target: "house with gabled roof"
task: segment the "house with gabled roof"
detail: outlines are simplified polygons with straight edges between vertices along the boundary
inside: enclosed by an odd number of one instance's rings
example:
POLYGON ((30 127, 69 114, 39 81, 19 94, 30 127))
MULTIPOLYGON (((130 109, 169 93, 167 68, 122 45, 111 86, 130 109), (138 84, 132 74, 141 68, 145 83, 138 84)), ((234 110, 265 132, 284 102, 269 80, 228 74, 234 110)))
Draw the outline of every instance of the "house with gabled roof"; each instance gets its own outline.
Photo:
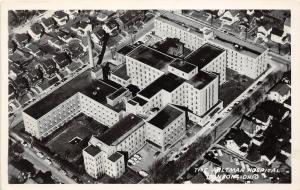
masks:
POLYGON ((44 33, 44 29, 42 25, 38 23, 34 23, 28 30, 27 33, 28 31, 28 33, 34 41, 35 41, 39 40, 44 33))
POLYGON ((291 89, 287 84, 281 83, 276 84, 269 92, 268 95, 268 99, 273 100, 279 103, 283 103, 286 100, 291 96, 291 89))
POLYGON ((239 16, 239 10, 228 10, 220 17, 220 21, 221 20, 223 24, 230 25, 231 25, 239 20, 238 14, 239 16))
POLYGON ((234 152, 242 156, 243 157, 247 155, 248 148, 251 144, 251 139, 244 131, 240 129, 236 129, 232 128, 225 138, 225 147, 234 152))

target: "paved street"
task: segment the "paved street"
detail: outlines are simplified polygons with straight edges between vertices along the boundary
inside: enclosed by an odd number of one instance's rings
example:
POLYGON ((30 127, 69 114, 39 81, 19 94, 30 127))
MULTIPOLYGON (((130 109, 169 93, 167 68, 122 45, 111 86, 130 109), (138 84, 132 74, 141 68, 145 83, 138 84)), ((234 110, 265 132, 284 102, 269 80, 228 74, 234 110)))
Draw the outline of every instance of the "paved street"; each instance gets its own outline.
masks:
POLYGON ((53 167, 53 165, 49 165, 43 160, 36 155, 32 150, 27 147, 26 146, 24 153, 24 158, 31 162, 32 163, 34 163, 35 168, 39 170, 42 170, 43 172, 47 171, 51 171, 52 175, 56 178, 60 180, 62 182, 68 184, 76 184, 76 182, 70 178, 60 172, 57 168, 53 167))

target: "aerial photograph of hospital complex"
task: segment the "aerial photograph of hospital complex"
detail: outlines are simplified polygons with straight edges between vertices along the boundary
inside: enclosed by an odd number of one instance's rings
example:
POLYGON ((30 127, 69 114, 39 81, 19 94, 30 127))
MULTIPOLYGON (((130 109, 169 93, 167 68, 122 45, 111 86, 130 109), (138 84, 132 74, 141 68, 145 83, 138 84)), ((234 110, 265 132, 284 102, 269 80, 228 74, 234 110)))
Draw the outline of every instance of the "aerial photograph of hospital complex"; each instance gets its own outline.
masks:
POLYGON ((291 14, 290 10, 225 9, 220 10, 82 10, 63 9, 59 10, 8 10, 8 17, 8 120, 8 184, 197 184, 205 184, 252 183, 256 184, 291 183, 291 14))

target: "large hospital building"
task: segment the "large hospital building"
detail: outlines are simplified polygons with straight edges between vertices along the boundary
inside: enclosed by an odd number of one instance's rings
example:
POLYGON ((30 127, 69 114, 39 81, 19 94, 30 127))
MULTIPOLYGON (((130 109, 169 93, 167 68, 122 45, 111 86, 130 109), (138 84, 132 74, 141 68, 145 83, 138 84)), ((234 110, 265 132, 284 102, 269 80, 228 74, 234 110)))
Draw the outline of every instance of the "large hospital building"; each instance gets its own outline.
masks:
POLYGON ((83 151, 84 165, 88 174, 96 178, 103 173, 115 178, 120 177, 125 171, 125 166, 128 158, 132 156, 146 144, 158 151, 165 151, 184 136, 186 132, 186 122, 187 118, 203 126, 207 124, 214 115, 222 110, 224 104, 219 98, 219 86, 226 82, 226 67, 255 79, 266 70, 268 61, 267 56, 267 50, 259 48, 245 42, 214 32, 192 21, 176 15, 171 18, 167 13, 160 17, 156 18, 154 31, 156 35, 164 39, 168 37, 177 38, 192 52, 182 58, 159 51, 153 46, 149 47, 144 45, 123 47, 117 59, 120 63, 117 70, 110 73, 109 80, 94 79, 89 71, 84 72, 22 112, 26 132, 41 140, 49 135, 80 113, 84 113, 109 128, 106 132, 98 136, 92 136, 87 147, 83 151), (135 85, 140 89, 133 97, 128 85, 135 85))

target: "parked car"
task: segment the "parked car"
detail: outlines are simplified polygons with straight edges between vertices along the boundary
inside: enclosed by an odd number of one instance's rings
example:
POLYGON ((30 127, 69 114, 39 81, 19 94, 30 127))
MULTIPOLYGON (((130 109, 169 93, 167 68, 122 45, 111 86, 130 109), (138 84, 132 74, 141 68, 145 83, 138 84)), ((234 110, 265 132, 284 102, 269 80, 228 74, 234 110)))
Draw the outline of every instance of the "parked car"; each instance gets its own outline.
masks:
POLYGON ((185 147, 181 150, 181 153, 185 153, 189 150, 187 149, 189 148, 185 147))
POLYGON ((67 172, 66 171, 62 169, 63 170, 60 170, 61 173, 65 175, 67 175, 67 172))
POLYGON ((48 158, 46 158, 45 161, 48 165, 51 165, 52 163, 52 161, 48 158))
POLYGON ((175 161, 179 159, 180 157, 179 153, 178 155, 177 153, 174 157, 173 161, 175 161))
POLYGON ((37 156, 41 158, 45 157, 44 156, 43 153, 39 152, 37 152, 37 156))
POLYGON ((149 174, 143 170, 142 170, 138 172, 140 173, 139 174, 143 177, 147 177, 149 174))
POLYGON ((135 162, 136 162, 140 161, 135 157, 130 158, 135 162))
POLYGON ((139 154, 135 154, 133 157, 137 158, 138 160, 142 160, 142 158, 139 154))

